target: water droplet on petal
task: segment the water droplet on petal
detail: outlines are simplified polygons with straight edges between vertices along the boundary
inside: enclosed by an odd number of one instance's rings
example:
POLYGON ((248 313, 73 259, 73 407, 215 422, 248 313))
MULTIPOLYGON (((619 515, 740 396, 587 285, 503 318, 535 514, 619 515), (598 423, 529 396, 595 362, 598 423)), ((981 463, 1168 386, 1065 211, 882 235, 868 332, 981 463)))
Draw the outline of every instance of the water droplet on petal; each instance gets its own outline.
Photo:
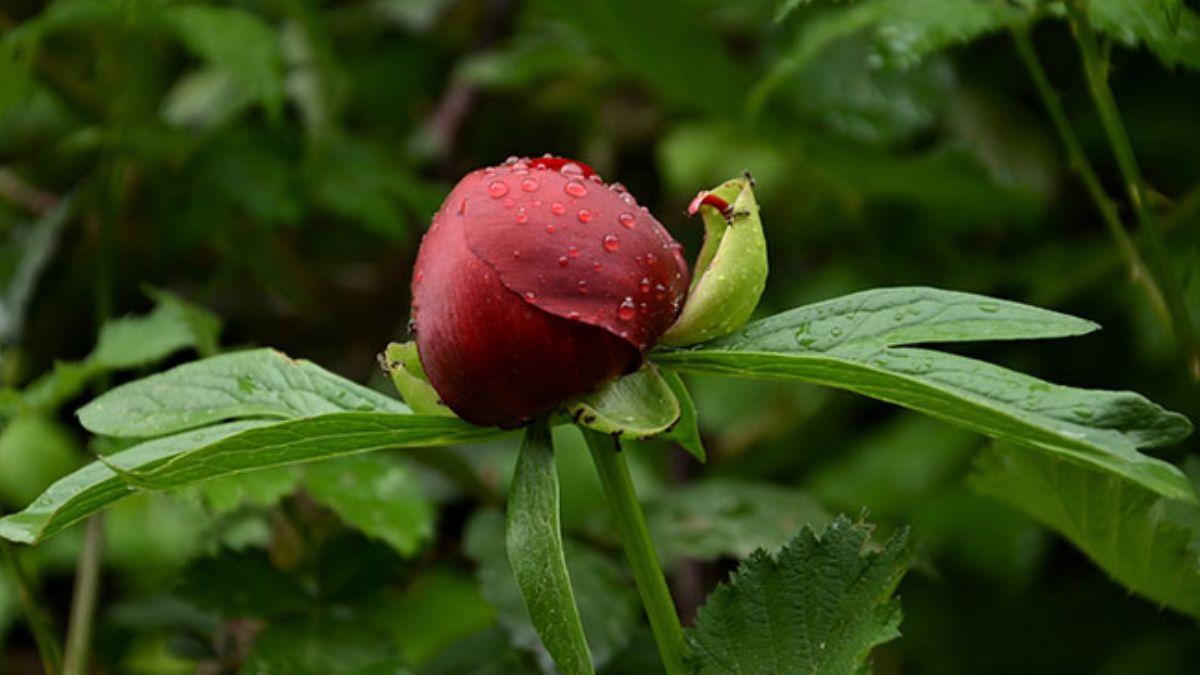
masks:
POLYGON ((647 277, 642 277, 639 283, 639 288, 640 292, 644 293, 648 293, 650 290, 650 279, 647 277))
POLYGON ((593 270, 598 272, 602 270, 602 265, 601 263, 597 261, 592 264, 592 266, 593 270))
POLYGON ((551 212, 555 215, 561 215, 565 212, 565 208, 563 204, 559 202, 553 202, 550 207, 551 212))
POLYGON ((515 219, 517 223, 522 224, 526 223, 528 220, 528 216, 525 207, 521 206, 516 209, 515 214, 515 219))
POLYGON ((521 189, 526 192, 535 192, 539 187, 539 182, 536 178, 530 177, 525 177, 520 183, 521 189))
POLYGON ((579 256, 579 251, 578 247, 574 245, 570 245, 567 249, 567 255, 570 257, 575 258, 579 256))
POLYGON ((658 264, 659 260, 657 256, 653 253, 646 253, 644 259, 645 263, 648 265, 654 265, 658 264))
POLYGON ((588 284, 586 280, 582 279, 577 281, 577 289, 580 294, 587 294, 588 284))
POLYGON ((632 229, 636 222, 636 217, 634 214, 627 212, 622 212, 618 217, 618 222, 627 229, 632 229))
POLYGON ((424 276, 423 272, 420 270, 416 270, 414 274, 414 283, 419 283, 423 280, 424 276))
POLYGON ((567 267, 569 263, 569 260, 567 256, 560 256, 557 261, 560 267, 567 267))
POLYGON ((619 319, 624 321, 628 321, 634 318, 636 314, 636 304, 632 298, 627 296, 619 305, 617 314, 619 319))
POLYGON ((488 185, 488 193, 493 198, 500 198, 508 193, 509 189, 506 183, 499 180, 495 180, 488 185))
POLYGON ((549 234, 553 234, 557 231, 557 227, 553 224, 549 224, 545 226, 545 231, 549 234))
POLYGON ((573 176, 582 176, 584 172, 581 166, 573 162, 569 162, 560 167, 560 173, 564 175, 573 176))
POLYGON ((510 166, 515 164, 519 161, 518 157, 514 155, 510 155, 505 159, 505 164, 510 166))
POLYGON ((587 188, 581 181, 574 179, 567 181, 564 185, 564 192, 569 195, 575 197, 580 198, 587 195, 587 188))
POLYGON ((536 302, 538 296, 532 291, 527 291, 523 294, 525 299, 530 302, 536 302))
POLYGON ((567 314, 567 318, 571 320, 578 320, 581 316, 580 312, 572 310, 567 314))
POLYGON ((626 192, 621 194, 621 198, 624 203, 628 205, 632 206, 636 204, 636 200, 630 193, 626 192))
POLYGON ((592 218, 591 212, 587 209, 580 209, 577 213, 577 217, 580 222, 585 223, 589 222, 592 218))
POLYGON ((618 251, 620 247, 620 243, 618 237, 614 234, 609 234, 605 235, 602 241, 603 248, 610 253, 618 251))

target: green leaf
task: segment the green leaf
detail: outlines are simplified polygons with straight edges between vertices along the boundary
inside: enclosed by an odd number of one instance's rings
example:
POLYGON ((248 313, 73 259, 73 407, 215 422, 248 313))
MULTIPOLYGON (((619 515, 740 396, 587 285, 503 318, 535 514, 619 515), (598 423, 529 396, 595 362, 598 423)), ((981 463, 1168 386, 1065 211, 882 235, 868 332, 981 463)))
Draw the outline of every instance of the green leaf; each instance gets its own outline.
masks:
POLYGON ((100 332, 96 347, 87 359, 92 365, 108 370, 128 369, 154 363, 180 350, 193 347, 203 354, 210 354, 216 351, 220 325, 219 319, 212 313, 166 292, 154 292, 157 305, 148 315, 120 318, 105 323, 100 332))
POLYGON ((264 508, 272 506, 299 486, 303 475, 301 467, 291 465, 245 473, 229 474, 211 479, 195 486, 194 489, 206 507, 215 514, 228 513, 248 504, 264 508))
POLYGON ((1144 45, 1157 55, 1159 59, 1169 66, 1181 65, 1193 69, 1200 69, 1200 13, 1180 2, 1163 1, 1149 2, 1142 0, 1091 0, 1085 5, 1088 19, 1095 29, 1128 46, 1144 45))
POLYGON ((204 428, 148 441, 88 465, 56 482, 24 511, 0 519, 0 537, 24 543, 35 543, 136 490, 129 482, 143 488, 163 489, 174 488, 229 474, 377 450, 410 447, 432 447, 479 441, 495 437, 498 430, 476 427, 451 418, 388 413, 333 413, 283 422, 243 421, 204 428))
POLYGON ((275 350, 260 349, 221 355, 182 365, 167 371, 117 387, 89 403, 78 411, 80 423, 92 433, 125 437, 146 437, 176 432, 224 420, 254 418, 276 418, 285 419, 348 411, 406 412, 408 408, 398 401, 333 374, 306 360, 294 360, 275 350))
POLYGON ((969 482, 974 489, 1017 508, 1067 538, 1106 572, 1129 589, 1156 602, 1195 617, 1200 617, 1200 506, 1167 499, 1123 477, 1045 455, 1034 454, 1003 444, 996 444, 981 454, 969 482))
POLYGON ((695 558, 713 559, 723 556, 744 558, 759 548, 775 549, 786 543, 802 527, 807 525, 819 531, 829 523, 830 517, 816 500, 804 492, 766 484, 728 479, 711 479, 706 481, 679 487, 664 492, 647 504, 647 523, 652 539, 665 559, 695 558))
POLYGON ((740 566, 730 581, 713 592, 698 613, 695 627, 688 633, 694 660, 700 673, 771 673, 794 672, 848 674, 861 672, 872 647, 898 637, 901 612, 899 601, 891 597, 912 559, 903 531, 889 539, 878 552, 864 553, 871 527, 838 517, 819 538, 811 528, 806 528, 774 556, 759 550, 740 566))
POLYGON ((415 341, 402 343, 389 343, 384 352, 379 357, 380 365, 391 380, 405 402, 418 414, 436 414, 454 416, 453 412, 441 402, 440 397, 429 381, 419 356, 415 341))
POLYGON ((913 409, 981 433, 1082 462, 1125 477, 1166 496, 1194 502, 1196 494, 1176 466, 1137 452, 1138 447, 1153 447, 1176 442, 1191 433, 1190 422, 1134 393, 1079 389, 1052 384, 987 363, 948 353, 896 345, 1071 336, 1095 330, 1094 323, 1035 307, 964 293, 925 288, 895 288, 867 291, 792 310, 749 325, 738 334, 691 349, 654 353, 654 360, 667 367, 690 372, 811 382, 842 388, 913 409))
MULTIPOLYGON (((640 609, 636 596, 616 561, 568 538, 564 543, 568 568, 591 653, 597 666, 602 667, 628 645, 640 623, 640 609)), ((499 620, 513 643, 520 648, 537 652, 544 671, 553 667, 536 633, 509 564, 505 549, 505 524, 503 515, 493 510, 481 510, 470 520, 465 537, 465 551, 477 564, 477 573, 484 596, 497 610, 499 620)))
POLYGON ((167 10, 166 19, 186 47, 213 68, 226 72, 249 96, 259 101, 272 117, 279 114, 282 101, 284 73, 282 54, 277 33, 273 28, 254 15, 241 9, 198 5, 173 6, 167 10))
POLYGON ((570 675, 595 672, 573 593, 565 559, 559 513, 559 489, 549 428, 543 419, 527 428, 513 476, 507 511, 506 544, 509 563, 537 633, 559 670, 570 675))
POLYGON ((884 64, 900 68, 911 68, 930 54, 954 45, 966 42, 1026 19, 1028 14, 1023 8, 1003 0, 870 0, 833 9, 807 22, 800 31, 794 44, 755 88, 750 100, 751 110, 757 110, 777 87, 837 40, 868 31, 884 64))
POLYGON ((680 406, 680 415, 678 421, 664 434, 664 438, 674 441, 702 463, 706 461, 706 453, 699 431, 697 411, 689 390, 681 377, 673 370, 660 371, 661 376, 673 393, 680 406))
POLYGON ((681 415, 680 403, 675 397, 672 389, 652 363, 646 363, 637 371, 610 381, 595 392, 584 396, 567 404, 567 409, 578 424, 602 433, 620 435, 628 434, 637 438, 649 437, 667 430, 679 420, 681 415))
POLYGON ((417 476, 396 458, 383 454, 357 456, 312 464, 305 469, 304 486, 313 499, 334 511, 343 521, 367 535, 382 540, 403 555, 412 555, 432 537, 435 517, 434 509, 425 495, 417 476))

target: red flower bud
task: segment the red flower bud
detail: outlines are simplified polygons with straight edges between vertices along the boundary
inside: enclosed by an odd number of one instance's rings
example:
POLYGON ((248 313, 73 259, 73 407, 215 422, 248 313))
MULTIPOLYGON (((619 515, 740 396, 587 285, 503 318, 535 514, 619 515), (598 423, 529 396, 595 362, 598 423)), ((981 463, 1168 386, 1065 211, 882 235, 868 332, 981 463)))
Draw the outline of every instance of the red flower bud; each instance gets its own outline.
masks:
POLYGON ((462 418, 479 425, 517 426, 570 397, 588 392, 612 378, 639 368, 643 355, 677 318, 688 286, 687 268, 679 244, 620 184, 606 185, 588 166, 562 158, 547 157, 530 161, 511 158, 502 166, 474 171, 463 178, 444 201, 421 245, 413 276, 413 314, 418 350, 427 375, 445 404, 462 418))

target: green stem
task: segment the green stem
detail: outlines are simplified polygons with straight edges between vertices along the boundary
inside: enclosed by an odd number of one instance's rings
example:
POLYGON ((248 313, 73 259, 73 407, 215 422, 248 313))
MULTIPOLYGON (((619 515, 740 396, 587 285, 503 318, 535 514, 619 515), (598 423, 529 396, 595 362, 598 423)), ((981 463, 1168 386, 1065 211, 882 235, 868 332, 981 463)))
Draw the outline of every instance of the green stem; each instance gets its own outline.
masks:
POLYGON ((50 618, 37 600, 32 586, 25 575, 16 553, 8 542, 0 542, 0 548, 18 586, 19 594, 30 630, 33 634, 42 663, 43 669, 46 675, 57 675, 61 670, 61 648, 53 632, 50 618))
POLYGON ((685 643, 681 625, 661 567, 651 540, 630 473, 618 439, 585 428, 584 433, 596 466, 610 507, 614 515, 621 540, 627 556, 665 668, 668 675, 680 675, 686 672, 684 666, 685 643))
POLYGON ((1107 59, 1101 50, 1092 28, 1076 7, 1069 5, 1071 23, 1081 57, 1092 98, 1118 165, 1129 199, 1137 216, 1149 257, 1155 268, 1171 318, 1177 340, 1188 359, 1192 377, 1200 381, 1200 353, 1179 283, 1171 268, 1162 236, 1157 214, 1148 203, 1147 186, 1139 168, 1127 133, 1108 82, 1107 59))
POLYGON ((89 648, 99 588, 99 573, 103 536, 103 517, 98 514, 89 519, 86 527, 84 545, 77 567, 62 673, 66 675, 83 675, 87 672, 89 648))
POLYGON ((1123 224, 1112 201, 1104 189, 1097 174, 1083 151, 1082 146, 1068 119, 1061 101, 1043 68, 1032 44, 1027 27, 1021 26, 1011 30, 1017 53, 1034 83, 1042 102, 1051 118, 1068 157, 1069 164, 1081 180, 1119 251, 1129 267, 1132 277, 1144 290, 1155 312, 1168 328, 1174 325, 1170 310, 1159 285, 1123 224))

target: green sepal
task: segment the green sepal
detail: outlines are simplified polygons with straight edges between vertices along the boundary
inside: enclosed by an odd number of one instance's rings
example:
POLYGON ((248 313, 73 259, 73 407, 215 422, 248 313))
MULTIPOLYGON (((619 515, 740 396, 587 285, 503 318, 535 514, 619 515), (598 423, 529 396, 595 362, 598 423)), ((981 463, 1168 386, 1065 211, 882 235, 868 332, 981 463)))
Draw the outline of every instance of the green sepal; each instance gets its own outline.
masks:
POLYGON ((416 414, 450 416, 455 416, 453 412, 441 402, 439 395, 429 382, 420 360, 415 342, 410 341, 403 343, 390 342, 384 353, 379 355, 380 365, 390 378, 402 398, 416 414))
POLYGON ((688 298, 678 319, 659 340, 662 345, 681 346, 699 343, 731 333, 746 323, 755 309, 765 287, 768 270, 766 245, 757 203, 753 191, 753 180, 747 174, 698 195, 692 210, 698 209, 705 224, 705 241, 693 270, 693 279, 688 298), (726 211, 700 200, 709 194, 729 205, 726 211))
POLYGON ((671 387, 654 365, 647 362, 638 371, 611 381, 595 392, 569 402, 565 408, 576 423, 583 427, 606 434, 646 438, 668 431, 678 422, 681 416, 681 406, 671 387))

